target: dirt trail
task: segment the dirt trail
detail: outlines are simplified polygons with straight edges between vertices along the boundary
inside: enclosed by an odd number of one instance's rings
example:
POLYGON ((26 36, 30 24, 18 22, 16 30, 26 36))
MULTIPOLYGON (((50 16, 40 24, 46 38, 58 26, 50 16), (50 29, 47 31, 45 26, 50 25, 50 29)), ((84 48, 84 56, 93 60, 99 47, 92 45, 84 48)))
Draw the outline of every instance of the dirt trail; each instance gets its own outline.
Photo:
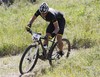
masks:
POLYGON ((31 73, 23 75, 24 76, 20 76, 19 69, 19 63, 21 56, 22 55, 18 55, 16 56, 12 56, 1 58, 0 59, 0 77, 34 77, 32 76, 36 77, 36 75, 40 75, 41 73, 41 71, 42 73, 44 69, 50 67, 49 62, 47 61, 41 61, 39 58, 38 61, 34 69, 31 73))
MULTIPOLYGON (((20 76, 19 69, 19 63, 21 56, 22 55, 18 55, 16 56, 12 56, 1 58, 0 59, 0 77, 37 77, 37 75, 41 75, 45 72, 45 68, 50 68, 49 62, 47 61, 41 61, 39 58, 38 61, 35 67, 31 73, 25 74, 22 76, 20 76)), ((71 51, 70 57, 76 55, 74 54, 76 53, 74 49, 73 51, 71 51)))

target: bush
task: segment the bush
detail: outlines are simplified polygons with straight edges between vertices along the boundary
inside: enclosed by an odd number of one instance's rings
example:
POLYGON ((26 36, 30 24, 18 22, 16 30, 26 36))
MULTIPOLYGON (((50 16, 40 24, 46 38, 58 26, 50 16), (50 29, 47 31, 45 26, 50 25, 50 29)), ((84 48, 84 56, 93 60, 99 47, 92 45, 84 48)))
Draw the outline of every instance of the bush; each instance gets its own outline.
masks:
POLYGON ((73 40, 72 49, 84 48, 88 48, 93 47, 96 43, 92 40, 88 38, 80 39, 78 39, 74 38, 73 40))
POLYGON ((23 50, 24 52, 24 50, 26 46, 26 45, 22 47, 17 46, 13 44, 11 44, 3 43, 1 47, 0 45, 0 56, 11 55, 15 55, 22 52, 23 50))

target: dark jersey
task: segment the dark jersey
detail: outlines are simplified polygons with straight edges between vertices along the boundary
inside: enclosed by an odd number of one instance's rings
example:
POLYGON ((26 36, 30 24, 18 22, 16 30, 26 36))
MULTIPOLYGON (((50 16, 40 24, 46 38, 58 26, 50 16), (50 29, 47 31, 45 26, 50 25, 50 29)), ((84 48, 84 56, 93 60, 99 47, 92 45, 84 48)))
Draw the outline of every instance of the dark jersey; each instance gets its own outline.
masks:
POLYGON ((51 8, 49 8, 49 10, 45 18, 43 17, 42 16, 40 12, 39 11, 38 9, 35 14, 36 17, 40 15, 43 19, 49 22, 53 22, 52 23, 56 21, 56 20, 60 20, 63 19, 63 14, 51 8))

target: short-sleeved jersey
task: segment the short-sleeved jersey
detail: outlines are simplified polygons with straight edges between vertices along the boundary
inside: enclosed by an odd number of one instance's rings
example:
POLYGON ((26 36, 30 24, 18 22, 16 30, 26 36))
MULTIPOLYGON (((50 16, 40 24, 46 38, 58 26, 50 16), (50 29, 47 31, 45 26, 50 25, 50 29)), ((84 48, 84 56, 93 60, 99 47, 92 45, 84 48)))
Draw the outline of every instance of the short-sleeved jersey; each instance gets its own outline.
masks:
POLYGON ((63 18, 63 14, 51 8, 49 8, 49 10, 45 18, 43 17, 42 16, 40 12, 39 11, 38 9, 35 14, 36 17, 40 15, 43 19, 49 22, 53 22, 52 23, 56 21, 57 20, 59 20, 63 18))

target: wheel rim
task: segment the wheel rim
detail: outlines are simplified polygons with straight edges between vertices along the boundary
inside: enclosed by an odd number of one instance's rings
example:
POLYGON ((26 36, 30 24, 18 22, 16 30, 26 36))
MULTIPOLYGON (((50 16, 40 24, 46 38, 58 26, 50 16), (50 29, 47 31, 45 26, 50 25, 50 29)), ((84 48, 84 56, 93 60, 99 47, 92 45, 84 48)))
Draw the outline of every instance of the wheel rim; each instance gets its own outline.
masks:
POLYGON ((38 53, 37 54, 38 49, 34 47, 31 47, 26 54, 23 59, 21 67, 22 73, 26 73, 30 71, 31 71, 34 66, 34 62, 35 63, 37 59, 38 53))
MULTIPOLYGON (((54 49, 52 53, 51 60, 49 60, 50 65, 54 66, 55 65, 60 64, 61 55, 60 57, 57 53, 58 51, 59 53, 58 43, 56 43, 54 49)), ((63 44, 63 50, 64 54, 63 57, 68 57, 69 56, 70 48, 70 44, 68 40, 64 39, 62 40, 63 44)))

